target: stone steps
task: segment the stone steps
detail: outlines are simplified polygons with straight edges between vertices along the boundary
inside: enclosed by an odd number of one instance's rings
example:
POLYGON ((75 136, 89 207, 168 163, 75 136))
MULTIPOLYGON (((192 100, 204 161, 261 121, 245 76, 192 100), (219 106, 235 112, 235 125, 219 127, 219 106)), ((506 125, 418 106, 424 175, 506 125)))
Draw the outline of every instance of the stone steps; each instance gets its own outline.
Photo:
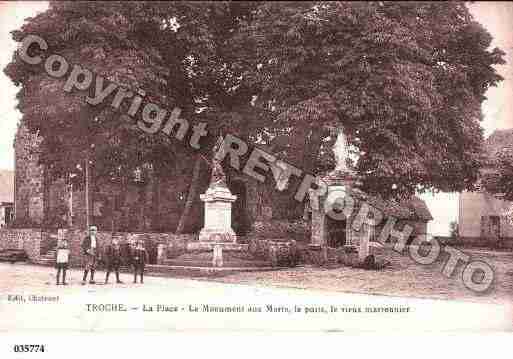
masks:
POLYGON ((52 251, 48 251, 45 255, 40 256, 42 257, 47 258, 55 258, 56 254, 56 250, 50 250, 52 251))
POLYGON ((56 251, 56 247, 55 249, 51 249, 45 254, 40 256, 40 257, 36 262, 36 263, 47 266, 53 266, 55 265, 56 251))
POLYGON ((289 269, 284 267, 242 267, 232 268, 234 267, 208 267, 186 266, 160 265, 147 265, 145 270, 146 274, 154 276, 164 276, 168 275, 189 277, 222 276, 235 273, 259 271, 273 271, 281 269, 289 269))
MULTIPOLYGON (((223 260, 223 267, 238 268, 257 268, 270 267, 271 265, 270 261, 256 260, 251 261, 235 260, 223 260)), ((169 259, 165 260, 163 264, 169 266, 199 267, 213 267, 212 260, 206 260, 178 259, 169 259)))
POLYGON ((36 259, 35 263, 46 266, 55 266, 55 259, 53 258, 47 258, 43 256, 44 257, 40 257, 37 261, 36 259))
MULTIPOLYGON (((256 258, 246 252, 240 251, 223 251, 223 263, 222 267, 239 268, 255 268, 270 267, 272 266, 270 261, 256 258)), ((163 265, 173 266, 194 267, 204 267, 209 268, 213 267, 213 261, 214 255, 213 251, 207 251, 201 252, 188 252, 174 258, 168 258, 163 261, 163 265)))

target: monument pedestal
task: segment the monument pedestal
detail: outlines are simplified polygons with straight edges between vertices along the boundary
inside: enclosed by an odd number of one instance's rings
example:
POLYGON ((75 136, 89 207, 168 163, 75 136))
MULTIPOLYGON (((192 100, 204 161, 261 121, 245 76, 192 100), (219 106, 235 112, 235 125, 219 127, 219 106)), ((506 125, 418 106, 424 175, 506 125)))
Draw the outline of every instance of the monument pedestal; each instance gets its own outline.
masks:
POLYGON ((216 186, 214 187, 209 187, 205 193, 205 194, 200 195, 200 199, 205 203, 204 227, 199 234, 199 241, 205 242, 224 243, 236 243, 236 235, 231 226, 231 215, 232 203, 236 200, 237 196, 231 194, 230 190, 226 187, 222 186, 216 186))
POLYGON ((213 258, 212 263, 213 267, 223 267, 223 246, 218 244, 214 246, 213 251, 213 258))

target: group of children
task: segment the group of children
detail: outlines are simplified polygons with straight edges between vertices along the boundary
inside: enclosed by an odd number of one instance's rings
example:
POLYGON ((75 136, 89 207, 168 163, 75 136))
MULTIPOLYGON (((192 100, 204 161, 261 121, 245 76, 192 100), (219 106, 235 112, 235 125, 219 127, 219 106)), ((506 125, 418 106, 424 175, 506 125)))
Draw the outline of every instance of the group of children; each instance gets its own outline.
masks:
MULTIPOLYGON (((85 261, 85 266, 82 284, 85 285, 88 274, 90 273, 90 284, 95 284, 94 277, 97 261, 102 260, 105 264, 106 273, 105 284, 107 284, 109 279, 110 273, 114 272, 116 276, 116 282, 122 284, 122 282, 119 277, 119 270, 122 264, 126 262, 132 267, 134 275, 133 283, 137 283, 137 276, 140 275, 140 284, 144 283, 144 271, 145 265, 148 261, 148 253, 144 247, 144 241, 137 240, 129 244, 129 250, 124 257, 119 242, 115 237, 107 246, 101 257, 97 249, 96 236, 96 229, 91 227, 90 235, 86 237, 82 244, 82 250, 85 261)), ((56 267, 57 271, 56 280, 56 285, 69 285, 66 281, 66 272, 68 268, 70 254, 67 239, 59 239, 57 243, 56 258, 56 267)))

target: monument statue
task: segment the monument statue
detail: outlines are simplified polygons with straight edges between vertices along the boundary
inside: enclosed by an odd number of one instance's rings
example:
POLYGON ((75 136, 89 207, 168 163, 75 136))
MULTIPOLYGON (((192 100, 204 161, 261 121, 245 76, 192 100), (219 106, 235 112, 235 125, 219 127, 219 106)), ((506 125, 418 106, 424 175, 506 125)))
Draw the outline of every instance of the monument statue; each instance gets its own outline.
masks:
POLYGON ((210 185, 209 187, 227 187, 226 178, 226 176, 220 163, 216 158, 213 158, 212 163, 212 172, 211 176, 210 185))
POLYGON ((290 173, 287 172, 288 168, 287 164, 282 161, 283 160, 277 159, 270 163, 270 167, 276 182, 276 188, 281 191, 282 191, 287 188, 290 176, 290 173))
POLYGON ((336 162, 334 170, 327 174, 326 180, 327 178, 332 180, 340 178, 348 178, 348 176, 351 178, 355 177, 354 171, 348 166, 349 148, 347 138, 344 132, 344 127, 338 125, 336 126, 329 127, 331 134, 337 136, 336 140, 332 149, 336 162))
MULTIPOLYGON (((219 151, 223 151, 222 144, 224 138, 220 137, 213 149, 214 154, 211 162, 212 172, 209 186, 204 194, 200 194, 200 198, 204 203, 204 226, 199 234, 199 241, 212 243, 225 242, 236 243, 236 234, 231 227, 231 216, 232 204, 238 196, 232 195, 227 185, 227 180, 219 159, 219 151)), ((217 257, 214 255, 214 266, 222 265, 222 259, 220 263, 218 257, 222 256, 222 250, 217 250, 217 257)))
POLYGON ((344 132, 344 128, 341 126, 335 129, 337 136, 336 141, 332 150, 333 150, 336 162, 336 165, 334 171, 339 172, 348 172, 349 170, 347 163, 348 156, 349 154, 347 140, 346 136, 344 132))
POLYGON ((227 182, 225 173, 219 160, 216 155, 221 148, 222 144, 222 138, 221 135, 213 149, 213 156, 211 165, 212 167, 212 171, 210 183, 209 187, 213 188, 218 187, 227 187, 227 182))

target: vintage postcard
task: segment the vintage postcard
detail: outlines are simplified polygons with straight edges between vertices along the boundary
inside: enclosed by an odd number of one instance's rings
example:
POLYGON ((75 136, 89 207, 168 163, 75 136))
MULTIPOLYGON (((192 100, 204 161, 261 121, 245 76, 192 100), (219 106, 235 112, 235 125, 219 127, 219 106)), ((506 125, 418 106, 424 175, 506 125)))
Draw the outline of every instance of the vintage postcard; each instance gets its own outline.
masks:
MULTIPOLYGON (((0 2, 1 85, 0 178, 0 332, 212 332, 468 332, 513 332, 513 2, 80 2, 0 2)), ((45 351, 44 343, 20 343, 11 347, 12 354, 45 351)))

